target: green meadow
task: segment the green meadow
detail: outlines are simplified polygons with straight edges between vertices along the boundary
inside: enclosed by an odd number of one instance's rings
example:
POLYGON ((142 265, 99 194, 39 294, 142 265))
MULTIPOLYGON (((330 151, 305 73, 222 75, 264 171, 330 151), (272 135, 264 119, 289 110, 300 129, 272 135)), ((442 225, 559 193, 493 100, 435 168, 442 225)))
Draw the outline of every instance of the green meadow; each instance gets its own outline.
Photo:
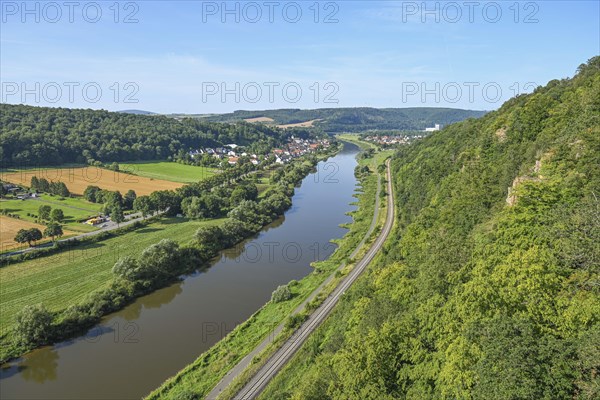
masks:
POLYGON ((183 244, 191 240, 195 231, 202 226, 220 224, 222 219, 206 221, 190 221, 179 218, 164 219, 140 229, 113 238, 80 246, 51 255, 5 266, 0 269, 1 294, 0 313, 0 348, 5 347, 6 335, 15 324, 15 316, 24 306, 42 303, 52 311, 62 310, 81 301, 92 292, 104 288, 113 280, 112 267, 119 258, 129 255, 138 257, 144 249, 166 237, 183 244))
POLYGON ((196 182, 211 177, 217 173, 215 169, 206 167, 189 165, 166 161, 153 161, 149 162, 119 163, 120 171, 154 179, 168 180, 173 182, 188 183, 196 182))
POLYGON ((57 196, 52 196, 44 193, 40 198, 23 200, 17 199, 4 199, 0 200, 0 209, 9 214, 16 214, 23 220, 33 222, 38 222, 37 218, 39 207, 43 205, 47 205, 54 209, 62 209, 65 216, 63 223, 63 229, 78 232, 87 232, 96 229, 88 225, 83 224, 78 221, 97 214, 101 209, 101 205, 92 203, 80 198, 61 198, 57 196))

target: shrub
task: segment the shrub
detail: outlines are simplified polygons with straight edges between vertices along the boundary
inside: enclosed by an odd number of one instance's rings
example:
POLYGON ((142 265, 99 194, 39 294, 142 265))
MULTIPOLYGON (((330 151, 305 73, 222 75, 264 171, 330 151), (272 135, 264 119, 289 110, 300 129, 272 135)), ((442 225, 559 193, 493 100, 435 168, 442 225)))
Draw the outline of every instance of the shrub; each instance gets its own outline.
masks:
POLYGON ((18 343, 25 345, 38 345, 46 343, 50 337, 51 327, 53 316, 42 304, 26 306, 16 316, 17 323, 16 332, 16 339, 18 343))
POLYGON ((300 314, 296 314, 291 316, 286 320, 285 325, 285 329, 289 329, 294 330, 298 328, 308 317, 309 316, 303 313, 302 313, 300 314))
POLYGON ((189 390, 185 390, 173 396, 173 400, 198 400, 200 397, 195 393, 189 390))
POLYGON ((289 300, 292 296, 291 292, 288 286, 286 285, 280 285, 272 294, 271 300, 273 303, 277 303, 289 300))

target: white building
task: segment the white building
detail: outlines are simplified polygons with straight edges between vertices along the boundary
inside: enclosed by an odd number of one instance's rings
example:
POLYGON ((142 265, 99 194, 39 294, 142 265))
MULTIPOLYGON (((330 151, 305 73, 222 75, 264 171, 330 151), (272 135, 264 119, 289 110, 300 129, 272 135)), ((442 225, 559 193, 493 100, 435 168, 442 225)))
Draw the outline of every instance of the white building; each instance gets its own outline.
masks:
POLYGON ((425 132, 432 132, 439 131, 440 129, 440 124, 435 124, 433 128, 427 128, 426 127, 425 132))

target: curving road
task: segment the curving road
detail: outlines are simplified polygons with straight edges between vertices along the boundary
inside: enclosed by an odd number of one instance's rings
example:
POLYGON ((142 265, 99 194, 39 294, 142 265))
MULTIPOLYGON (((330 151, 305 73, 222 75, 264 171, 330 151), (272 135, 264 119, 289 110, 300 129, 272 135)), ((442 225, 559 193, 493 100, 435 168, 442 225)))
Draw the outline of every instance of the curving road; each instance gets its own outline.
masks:
POLYGON ((255 399, 264 389, 270 381, 289 360, 302 345, 313 331, 327 318, 343 294, 356 280, 366 268, 381 248, 389 235, 393 226, 394 216, 394 204, 391 180, 390 161, 386 162, 387 172, 387 190, 389 194, 386 221, 381 233, 371 248, 348 275, 324 302, 280 348, 237 394, 234 398, 239 400, 255 399))

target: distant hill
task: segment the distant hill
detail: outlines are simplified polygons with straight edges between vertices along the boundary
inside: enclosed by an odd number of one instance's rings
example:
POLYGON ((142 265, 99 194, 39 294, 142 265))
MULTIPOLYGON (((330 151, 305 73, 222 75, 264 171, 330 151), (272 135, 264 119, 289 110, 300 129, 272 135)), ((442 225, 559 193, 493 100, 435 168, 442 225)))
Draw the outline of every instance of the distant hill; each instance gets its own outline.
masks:
POLYGON ((133 109, 129 110, 125 110, 117 111, 121 113, 140 115, 154 115, 158 114, 153 112, 142 110, 133 109))
POLYGON ((418 107, 414 108, 328 108, 307 110, 299 109, 283 109, 259 111, 248 111, 240 110, 227 114, 215 115, 202 117, 209 121, 220 122, 237 122, 247 120, 261 121, 268 124, 281 125, 299 124, 314 121, 314 126, 320 128, 329 133, 348 132, 356 132, 370 130, 422 130, 435 124, 445 125, 471 118, 477 118, 485 115, 487 111, 482 111, 444 108, 418 107))
POLYGON ((64 163, 83 163, 163 159, 184 156, 189 150, 207 146, 220 146, 229 143, 247 146, 249 151, 263 154, 270 148, 286 141, 289 135, 308 135, 312 132, 287 131, 262 124, 225 124, 190 118, 179 120, 167 116, 97 110, 40 107, 21 105, 0 104, 0 167, 19 166, 56 165, 64 163))

